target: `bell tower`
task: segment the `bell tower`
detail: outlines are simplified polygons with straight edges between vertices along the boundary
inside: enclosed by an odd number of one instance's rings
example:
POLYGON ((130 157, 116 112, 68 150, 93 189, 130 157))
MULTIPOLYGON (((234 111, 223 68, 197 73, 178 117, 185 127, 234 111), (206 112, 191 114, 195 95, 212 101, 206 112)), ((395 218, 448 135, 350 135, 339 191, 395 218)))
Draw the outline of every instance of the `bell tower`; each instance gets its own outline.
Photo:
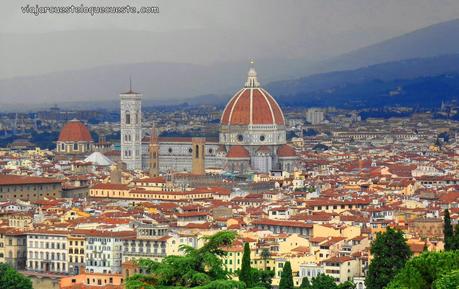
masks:
POLYGON ((130 80, 130 88, 128 92, 120 94, 120 116, 121 138, 121 159, 126 165, 129 170, 138 170, 142 169, 142 152, 141 147, 142 131, 141 108, 141 102, 142 94, 132 91, 132 86, 130 80))
POLYGON ((159 149, 158 136, 157 131, 155 126, 151 129, 151 134, 149 148, 149 157, 150 161, 149 168, 149 173, 150 177, 155 177, 159 176, 159 149))
POLYGON ((195 137, 193 138, 192 139, 192 174, 199 175, 204 175, 205 173, 205 138, 195 137))

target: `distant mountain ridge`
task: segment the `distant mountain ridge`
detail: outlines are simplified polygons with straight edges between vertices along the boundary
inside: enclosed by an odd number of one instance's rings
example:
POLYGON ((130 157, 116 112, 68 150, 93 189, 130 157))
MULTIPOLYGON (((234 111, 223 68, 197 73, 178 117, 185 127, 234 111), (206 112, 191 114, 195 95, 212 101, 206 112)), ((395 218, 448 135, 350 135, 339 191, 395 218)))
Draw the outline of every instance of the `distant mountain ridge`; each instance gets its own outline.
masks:
MULTIPOLYGON (((427 58, 403 60, 369 66, 364 68, 318 74, 291 80, 271 82, 263 86, 277 99, 281 105, 304 106, 331 106, 351 108, 356 107, 375 107, 400 105, 409 106, 435 106, 440 104, 442 100, 450 100, 459 96, 458 84, 459 66, 459 54, 427 58)), ((191 104, 202 104, 207 103, 224 105, 228 100, 230 96, 213 95, 212 97, 200 96, 187 101, 191 104)))
POLYGON ((352 70, 337 71, 326 73, 317 74, 292 80, 278 81, 267 84, 266 87, 273 95, 287 95, 300 92, 309 92, 336 87, 341 85, 358 83, 370 80, 379 80, 384 81, 398 79, 411 79, 419 77, 450 73, 455 72, 459 72, 459 54, 455 54, 426 58, 420 58, 389 62, 352 70))
MULTIPOLYGON (((145 105, 177 104, 187 102, 191 104, 224 104, 228 99, 244 82, 247 64, 232 62, 203 65, 180 63, 169 63, 150 62, 144 63, 119 64, 88 69, 74 70, 0 80, 0 110, 10 107, 17 109, 67 103, 70 107, 115 108, 119 105, 118 94, 126 89, 130 74, 133 78, 134 88, 143 93, 145 105)), ((262 83, 282 104, 321 105, 321 102, 311 101, 315 97, 339 94, 343 97, 351 86, 370 89, 371 82, 378 87, 377 83, 383 82, 387 84, 397 80, 426 79, 457 72, 459 65, 459 37, 459 19, 437 24, 342 55, 314 65, 302 59, 258 59, 256 67, 262 83), (310 75, 302 78, 291 79, 296 75, 310 75), (284 81, 274 81, 280 79, 288 79, 284 81)), ((338 103, 326 102, 338 106, 342 104, 341 97, 338 103)))
POLYGON ((443 22, 419 29, 381 42, 334 57, 320 63, 315 67, 315 71, 347 70, 376 64, 403 60, 403 59, 426 58, 444 55, 459 53, 459 37, 455 37, 459 34, 459 19, 455 19, 449 21, 443 22))
POLYGON ((320 90, 307 93, 301 92, 289 95, 281 95, 277 99, 282 105, 301 106, 318 106, 323 107, 332 106, 351 109, 360 108, 380 108, 388 106, 427 107, 439 107, 442 101, 459 100, 459 73, 455 73, 438 75, 434 76, 425 76, 412 79, 400 79, 381 81, 383 80, 374 79, 352 84, 345 84, 338 87, 331 87, 328 89, 320 90))

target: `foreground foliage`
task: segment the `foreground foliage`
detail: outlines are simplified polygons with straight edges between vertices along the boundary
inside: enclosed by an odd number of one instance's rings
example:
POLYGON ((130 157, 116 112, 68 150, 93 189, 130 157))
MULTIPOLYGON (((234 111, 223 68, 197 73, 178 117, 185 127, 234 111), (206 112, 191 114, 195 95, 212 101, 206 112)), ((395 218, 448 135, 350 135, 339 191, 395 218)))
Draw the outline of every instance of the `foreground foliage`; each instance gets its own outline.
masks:
POLYGON ((403 268, 390 283, 386 288, 389 289, 428 289, 432 288, 437 289, 456 289, 459 285, 459 251, 438 252, 425 252, 419 256, 410 259, 403 268))
POLYGON ((377 233, 376 238, 372 243, 370 251, 373 256, 373 260, 370 262, 368 273, 365 281, 367 289, 383 289, 395 276, 404 266, 406 261, 409 259, 412 254, 409 247, 406 242, 402 232, 389 227, 384 233, 377 233))
POLYGON ((453 229, 453 227, 451 223, 450 214, 448 209, 445 209, 444 214, 444 226, 443 230, 444 236, 444 249, 447 251, 453 249, 453 244, 452 244, 454 236, 453 229))
POLYGON ((139 261, 139 264, 148 274, 137 274, 129 278, 126 283, 126 289, 183 289, 187 288, 200 289, 262 289, 269 288, 270 286, 273 273, 269 271, 258 270, 250 268, 250 255, 244 259, 247 264, 247 258, 249 263, 244 266, 244 281, 240 281, 230 280, 228 272, 224 269, 222 258, 227 254, 222 248, 232 244, 236 236, 235 232, 225 231, 221 231, 211 236, 205 237, 205 243, 201 248, 197 249, 187 246, 181 246, 180 249, 184 254, 183 256, 167 256, 160 262, 144 259, 139 261))
POLYGON ((18 272, 15 269, 8 265, 4 263, 0 263, 0 288, 3 289, 32 289, 32 284, 31 280, 18 272))
POLYGON ((352 284, 354 283, 348 281, 338 285, 335 282, 334 278, 328 275, 323 274, 319 274, 316 278, 312 278, 311 283, 307 277, 303 278, 301 286, 298 288, 303 289, 354 289, 356 284, 352 284))

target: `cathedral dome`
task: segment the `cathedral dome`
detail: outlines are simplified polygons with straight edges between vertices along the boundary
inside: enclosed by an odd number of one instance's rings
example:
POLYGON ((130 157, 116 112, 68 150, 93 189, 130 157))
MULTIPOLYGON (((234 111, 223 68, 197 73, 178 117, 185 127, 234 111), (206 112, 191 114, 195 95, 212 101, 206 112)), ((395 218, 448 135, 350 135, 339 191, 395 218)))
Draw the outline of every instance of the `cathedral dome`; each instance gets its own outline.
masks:
POLYGON ((248 73, 248 78, 243 89, 239 91, 230 99, 223 112, 221 119, 221 125, 285 125, 285 120, 281 108, 272 96, 267 91, 260 87, 260 84, 257 79, 257 74, 254 68, 251 68, 248 73))
POLYGON ((88 129, 83 123, 78 120, 74 119, 65 124, 61 131, 60 132, 58 140, 60 142, 91 142, 93 141, 90 133, 88 129))

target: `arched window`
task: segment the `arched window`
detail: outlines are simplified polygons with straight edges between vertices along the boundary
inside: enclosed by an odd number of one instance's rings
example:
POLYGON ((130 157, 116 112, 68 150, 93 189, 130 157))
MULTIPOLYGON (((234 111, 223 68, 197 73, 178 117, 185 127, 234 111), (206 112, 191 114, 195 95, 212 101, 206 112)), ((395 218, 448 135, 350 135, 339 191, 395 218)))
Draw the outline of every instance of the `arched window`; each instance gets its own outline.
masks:
POLYGON ((198 158, 199 158, 199 147, 197 144, 195 147, 195 157, 198 158))
POLYGON ((126 111, 125 116, 125 122, 126 124, 130 124, 131 122, 130 114, 129 111, 126 111))

